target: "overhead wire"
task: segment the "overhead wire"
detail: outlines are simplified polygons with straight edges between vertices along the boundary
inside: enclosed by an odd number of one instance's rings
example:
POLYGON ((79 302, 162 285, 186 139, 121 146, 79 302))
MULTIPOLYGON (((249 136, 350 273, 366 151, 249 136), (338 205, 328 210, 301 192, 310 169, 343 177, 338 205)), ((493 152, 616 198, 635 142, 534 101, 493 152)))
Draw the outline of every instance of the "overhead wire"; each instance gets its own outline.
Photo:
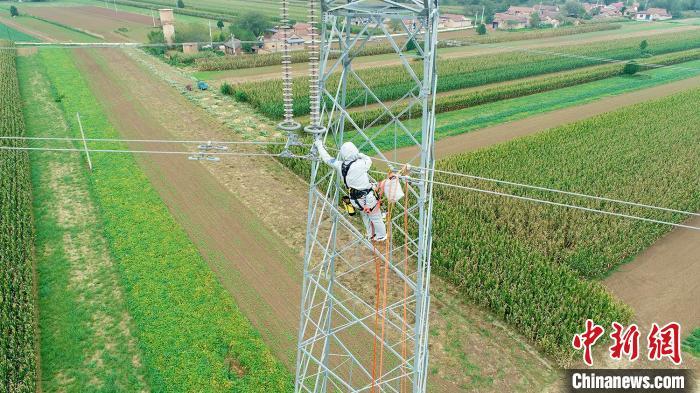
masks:
MULTIPOLYGON (((700 217, 700 213, 652 205, 612 198, 556 189, 511 181, 492 178, 473 175, 464 173, 454 172, 436 169, 411 166, 411 169, 422 171, 430 171, 450 176, 454 176, 495 183, 553 193, 612 203, 616 203, 636 207, 662 211, 700 217)), ((378 157, 373 157, 373 159, 392 165, 402 166, 403 164, 378 157)), ((377 171, 373 173, 382 174, 384 172, 377 171)))
MULTIPOLYGON (((129 153, 136 154, 153 154, 176 155, 200 155, 202 154, 216 156, 261 156, 276 157, 280 154, 268 153, 244 152, 213 152, 191 151, 172 151, 150 150, 111 149, 87 149, 88 152, 93 153, 121 153, 125 154, 129 153)), ((55 152, 78 152, 82 153, 86 151, 85 149, 69 148, 30 147, 0 146, 0 150, 36 151, 55 152)), ((302 156, 294 156, 293 158, 306 158, 302 156)))
MULTIPOLYGON (((119 142, 142 143, 169 143, 192 144, 202 144, 206 143, 226 145, 284 145, 284 142, 264 141, 227 141, 205 140, 167 140, 145 139, 130 139, 108 138, 85 138, 84 141, 95 142, 119 142)), ((40 141, 82 141, 84 138, 66 137, 36 137, 14 136, 0 136, 0 140, 17 140, 40 141)))

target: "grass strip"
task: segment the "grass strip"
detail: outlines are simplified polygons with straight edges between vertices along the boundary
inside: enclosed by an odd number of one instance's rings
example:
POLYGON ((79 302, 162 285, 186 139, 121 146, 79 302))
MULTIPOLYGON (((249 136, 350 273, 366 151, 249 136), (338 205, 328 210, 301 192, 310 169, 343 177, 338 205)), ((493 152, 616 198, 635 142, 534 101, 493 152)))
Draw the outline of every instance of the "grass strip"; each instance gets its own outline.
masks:
MULTIPOLYGON (((118 261, 129 310, 133 317, 152 388, 157 391, 196 391, 206 387, 208 391, 268 392, 292 390, 291 376, 272 355, 250 323, 240 311, 209 269, 184 231, 176 222, 131 155, 98 155, 93 156, 94 171, 91 176, 91 190, 101 212, 106 235, 112 255, 118 261)), ((107 120, 103 109, 80 74, 68 52, 59 50, 41 50, 40 55, 47 66, 47 73, 53 83, 74 136, 78 136, 75 113, 80 112, 86 129, 92 138, 119 138, 118 134, 107 120)))

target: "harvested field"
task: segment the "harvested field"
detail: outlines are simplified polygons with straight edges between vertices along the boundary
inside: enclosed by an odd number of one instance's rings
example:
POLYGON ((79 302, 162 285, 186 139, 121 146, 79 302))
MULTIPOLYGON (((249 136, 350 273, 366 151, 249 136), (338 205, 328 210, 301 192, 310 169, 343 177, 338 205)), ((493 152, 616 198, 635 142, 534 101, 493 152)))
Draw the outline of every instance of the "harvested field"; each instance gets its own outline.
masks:
POLYGON ((148 16, 121 11, 116 13, 105 8, 92 6, 68 7, 36 7, 28 8, 27 12, 32 15, 104 37, 104 41, 115 42, 145 42, 147 34, 153 27, 152 19, 148 16))

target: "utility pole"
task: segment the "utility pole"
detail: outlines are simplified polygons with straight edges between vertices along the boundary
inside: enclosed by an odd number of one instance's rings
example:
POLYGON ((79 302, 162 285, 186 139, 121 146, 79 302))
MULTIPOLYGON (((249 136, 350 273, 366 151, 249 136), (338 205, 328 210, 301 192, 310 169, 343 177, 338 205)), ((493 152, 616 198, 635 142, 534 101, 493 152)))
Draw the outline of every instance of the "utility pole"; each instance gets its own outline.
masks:
POLYGON ((116 14, 118 14, 117 5, 116 0, 113 0, 114 7, 115 13, 116 14))
POLYGON ((482 9, 481 24, 484 24, 485 8, 485 6, 483 6, 482 9))
POLYGON ((213 49, 213 37, 212 33, 211 20, 208 21, 209 29, 210 41, 210 45, 213 49))
POLYGON ((154 10, 152 9, 150 10, 151 12, 153 27, 156 27, 154 12, 154 10))
MULTIPOLYGON (((335 171, 330 171, 318 160, 312 162, 296 372, 295 392, 372 392, 425 393, 428 373, 428 330, 432 211, 432 185, 434 162, 435 101, 437 80, 436 65, 438 19, 438 0, 352 0, 340 2, 336 0, 309 0, 312 37, 310 46, 310 79, 311 125, 304 130, 316 140, 325 140, 325 145, 337 149, 345 142, 352 141, 367 155, 377 157, 374 162, 389 161, 398 147, 397 139, 410 140, 416 156, 407 162, 389 165, 392 171, 400 176, 406 199, 386 207, 388 240, 376 244, 368 239, 360 221, 338 210, 340 199, 347 195, 347 190, 335 171), (378 39, 387 42, 407 79, 413 82, 396 102, 384 103, 352 65, 367 43, 378 39), (384 112, 358 123, 349 115, 348 108, 358 97, 367 95, 384 112), (405 40, 398 41, 384 24, 386 18, 399 24, 408 35, 405 40), (380 119, 387 117, 395 120, 375 129, 380 119), (421 122, 407 122, 409 109, 421 122), (392 146, 387 147, 387 133, 395 136, 392 146), (407 42, 416 42, 416 49, 407 50, 407 42), (315 14, 320 1, 321 18, 315 14), (414 168, 408 175, 405 164, 414 168)), ((383 181, 383 175, 372 175, 383 181)))

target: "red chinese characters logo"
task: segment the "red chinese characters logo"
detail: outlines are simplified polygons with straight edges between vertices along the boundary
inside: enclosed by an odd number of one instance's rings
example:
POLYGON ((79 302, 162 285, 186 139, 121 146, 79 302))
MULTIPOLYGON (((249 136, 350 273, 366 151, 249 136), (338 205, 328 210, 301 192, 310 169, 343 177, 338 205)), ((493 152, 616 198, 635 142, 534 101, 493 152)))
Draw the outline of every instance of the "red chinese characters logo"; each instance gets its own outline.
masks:
POLYGON ((586 330, 582 333, 574 335, 572 343, 573 347, 578 350, 583 349, 584 351, 584 361, 588 366, 592 366, 592 358, 591 349, 592 347, 604 333, 604 327, 595 324, 592 320, 588 319, 586 322, 586 330))
MULTIPOLYGON (((648 343, 648 360, 655 361, 667 358, 676 365, 680 365, 682 362, 680 341, 681 337, 681 328, 679 323, 672 322, 660 327, 657 323, 653 323, 647 337, 648 343)), ((640 331, 637 325, 633 324, 626 327, 617 322, 612 322, 613 331, 610 335, 613 344, 609 347, 610 357, 615 360, 626 358, 633 362, 639 358, 640 350, 640 331)), ((586 365, 592 366, 592 348, 604 333, 604 327, 595 324, 593 320, 587 319, 584 332, 574 335, 572 342, 573 348, 577 350, 583 350, 583 359, 586 365)))
POLYGON ((682 361, 681 356, 680 341, 681 331, 680 324, 672 322, 660 328, 656 323, 652 324, 651 330, 648 336, 648 356, 650 360, 660 360, 666 357, 671 360, 674 364, 679 365, 682 361))
POLYGON ((636 360, 639 356, 639 340, 640 334, 637 324, 632 324, 626 329, 620 324, 616 322, 612 322, 613 332, 610 336, 613 340, 613 344, 609 349, 611 358, 613 359, 620 360, 623 356, 627 356, 630 361, 636 360))

